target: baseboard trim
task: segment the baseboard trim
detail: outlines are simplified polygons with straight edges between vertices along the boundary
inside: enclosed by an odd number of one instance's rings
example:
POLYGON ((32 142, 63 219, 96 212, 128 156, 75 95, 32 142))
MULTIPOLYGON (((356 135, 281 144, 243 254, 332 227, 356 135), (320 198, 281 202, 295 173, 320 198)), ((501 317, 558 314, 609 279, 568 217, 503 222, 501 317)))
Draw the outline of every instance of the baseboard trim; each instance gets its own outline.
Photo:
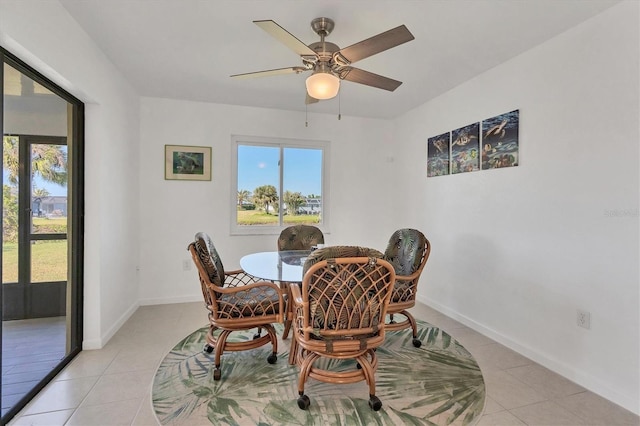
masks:
POLYGON ((177 297, 165 298, 159 298, 143 299, 139 300, 139 305, 142 306, 155 305, 168 304, 181 303, 200 302, 204 302, 202 295, 198 294, 199 295, 190 295, 177 297))
POLYGON ((109 330, 98 339, 83 340, 82 347, 83 350, 94 350, 103 348, 108 342, 118 331, 135 312, 140 305, 138 302, 134 302, 129 308, 109 329, 109 330))
POLYGON ((548 357, 544 354, 530 347, 521 344, 507 336, 476 321, 454 310, 431 299, 417 296, 417 300, 426 305, 480 333, 489 338, 530 359, 548 369, 572 381, 590 391, 640 416, 640 409, 638 402, 627 396, 622 394, 611 388, 598 379, 582 371, 577 370, 571 366, 557 360, 548 357))

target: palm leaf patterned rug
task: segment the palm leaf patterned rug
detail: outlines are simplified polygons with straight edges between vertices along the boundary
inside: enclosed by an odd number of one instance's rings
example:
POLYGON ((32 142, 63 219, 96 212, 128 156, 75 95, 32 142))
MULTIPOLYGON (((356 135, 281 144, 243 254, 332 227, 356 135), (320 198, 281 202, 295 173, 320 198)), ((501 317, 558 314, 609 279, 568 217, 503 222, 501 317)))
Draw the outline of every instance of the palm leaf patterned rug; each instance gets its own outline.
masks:
MULTIPOLYGON (((312 404, 306 412, 297 407, 297 384, 299 368, 288 364, 288 350, 290 339, 278 341, 278 361, 273 365, 265 361, 271 352, 271 344, 250 351, 225 353, 222 358, 222 380, 213 381, 213 354, 203 353, 207 327, 201 328, 179 342, 162 361, 154 377, 152 392, 152 403, 159 422, 164 425, 306 425, 468 425, 476 423, 483 411, 485 400, 485 385, 479 366, 472 356, 463 346, 444 331, 423 321, 418 321, 419 337, 423 343, 420 348, 413 347, 411 332, 407 330, 387 333, 384 345, 377 349, 379 364, 376 376, 376 394, 382 401, 382 410, 375 412, 368 407, 368 387, 365 382, 344 385, 328 384, 309 379, 304 389, 312 404)), ((252 339, 253 331, 233 333, 229 339, 244 340, 252 339)), ((353 367, 354 361, 327 361, 335 364, 331 368, 353 367)), ((282 325, 276 325, 277 335, 282 336, 282 325)))

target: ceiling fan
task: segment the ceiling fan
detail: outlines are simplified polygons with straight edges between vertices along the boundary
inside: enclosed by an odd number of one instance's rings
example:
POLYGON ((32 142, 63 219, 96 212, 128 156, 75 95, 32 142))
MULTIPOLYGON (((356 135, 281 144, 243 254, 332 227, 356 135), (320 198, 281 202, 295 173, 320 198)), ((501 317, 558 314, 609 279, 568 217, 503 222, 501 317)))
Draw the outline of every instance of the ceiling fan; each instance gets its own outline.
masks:
POLYGON ((414 39, 414 37, 404 24, 342 49, 335 44, 324 41, 334 28, 334 20, 322 17, 311 20, 311 27, 320 37, 320 41, 307 45, 272 20, 252 21, 269 34, 299 55, 303 65, 232 75, 231 78, 247 78, 288 74, 298 74, 303 72, 312 71, 312 75, 306 79, 307 94, 306 104, 332 98, 337 95, 341 80, 345 80, 390 91, 394 91, 402 82, 350 66, 355 62, 371 56, 414 39))

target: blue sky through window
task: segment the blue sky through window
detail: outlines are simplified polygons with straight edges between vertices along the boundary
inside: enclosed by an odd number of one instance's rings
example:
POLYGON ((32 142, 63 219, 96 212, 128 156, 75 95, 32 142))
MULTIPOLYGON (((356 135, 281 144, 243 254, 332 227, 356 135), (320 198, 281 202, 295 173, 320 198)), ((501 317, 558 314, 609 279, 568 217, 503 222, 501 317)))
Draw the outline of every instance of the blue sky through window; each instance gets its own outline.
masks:
MULTIPOLYGON (((67 196, 67 187, 63 186, 53 183, 47 182, 42 179, 36 174, 33 179, 34 188, 42 189, 46 189, 50 196, 67 196)), ((3 184, 9 185, 8 174, 7 170, 3 170, 3 184)))
MULTIPOLYGON (((264 185, 272 185, 279 188, 279 147, 272 147, 249 145, 238 145, 238 190, 246 190, 252 193, 258 187, 264 185)), ((312 194, 321 195, 322 171, 322 150, 318 149, 294 148, 284 148, 284 169, 283 181, 285 191, 298 192, 305 196, 312 194)))

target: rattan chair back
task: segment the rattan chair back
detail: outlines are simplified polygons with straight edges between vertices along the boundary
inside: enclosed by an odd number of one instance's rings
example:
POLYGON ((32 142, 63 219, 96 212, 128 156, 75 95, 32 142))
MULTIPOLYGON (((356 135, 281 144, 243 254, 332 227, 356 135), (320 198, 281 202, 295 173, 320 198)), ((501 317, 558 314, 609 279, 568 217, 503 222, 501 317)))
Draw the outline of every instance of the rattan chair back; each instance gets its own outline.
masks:
POLYGON ((383 257, 392 264, 396 273, 396 281, 388 310, 391 319, 387 324, 387 330, 398 330, 411 327, 413 331, 413 344, 418 348, 421 344, 417 334, 417 324, 414 318, 407 310, 415 305, 418 284, 430 254, 431 248, 430 242, 420 230, 408 228, 403 228, 394 232, 390 238, 383 257), (405 320, 397 323, 393 317, 397 314, 403 315, 405 320))
POLYGON ((320 244, 324 244, 324 236, 321 230, 315 226, 300 224, 296 225, 290 226, 282 230, 277 241, 277 246, 279 251, 296 250, 311 250, 313 246, 320 244))

